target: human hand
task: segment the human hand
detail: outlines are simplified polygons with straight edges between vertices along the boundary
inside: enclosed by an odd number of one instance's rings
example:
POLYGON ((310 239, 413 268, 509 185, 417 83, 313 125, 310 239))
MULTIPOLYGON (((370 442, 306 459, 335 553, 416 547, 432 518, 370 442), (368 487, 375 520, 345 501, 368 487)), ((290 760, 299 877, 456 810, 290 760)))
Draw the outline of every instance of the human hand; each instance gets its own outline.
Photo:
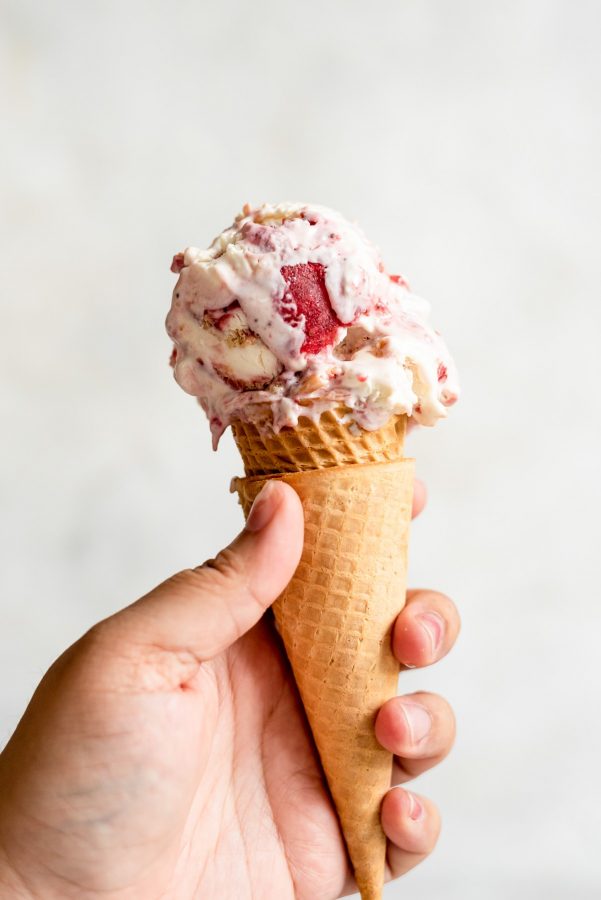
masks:
MULTIPOLYGON (((290 580, 301 554, 303 528, 301 503, 291 487, 275 481, 267 495, 259 496, 243 532, 217 558, 196 569, 181 572, 126 609, 95 626, 57 660, 41 682, 17 730, 0 757, 0 893, 2 897, 123 900, 207 898, 335 898, 355 890, 340 829, 286 658, 267 609, 290 580)), ((395 757, 393 784, 401 785, 438 763, 450 751, 455 724, 449 704, 435 694, 415 693, 386 702, 376 720, 376 737, 395 757)), ((392 648, 403 667, 422 667, 441 659, 453 645, 460 626, 452 601, 432 591, 411 591, 394 627, 392 648)), ((394 786, 382 802, 382 823, 388 838, 388 878, 398 878, 429 854, 438 838, 439 815, 431 801, 394 786)), ((424 506, 424 488, 416 483, 415 515, 424 506)))

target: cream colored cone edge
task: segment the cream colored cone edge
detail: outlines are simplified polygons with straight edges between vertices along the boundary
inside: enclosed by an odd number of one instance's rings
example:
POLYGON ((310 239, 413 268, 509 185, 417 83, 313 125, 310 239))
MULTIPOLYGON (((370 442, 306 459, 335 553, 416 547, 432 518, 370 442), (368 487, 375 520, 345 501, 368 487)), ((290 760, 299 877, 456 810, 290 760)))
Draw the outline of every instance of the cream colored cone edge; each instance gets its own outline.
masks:
MULTIPOLYGON (((380 804, 391 783, 392 756, 376 742, 373 722, 381 705, 396 694, 399 667, 391 650, 391 628, 405 601, 408 539, 412 505, 414 460, 404 459, 392 462, 319 469, 280 476, 297 491, 304 507, 305 535, 302 559, 288 587, 273 605, 276 621, 286 649, 341 824, 362 900, 378 900, 381 896, 386 860, 386 839, 380 824, 380 804)), ((246 516, 265 479, 258 477, 234 480, 246 516)))

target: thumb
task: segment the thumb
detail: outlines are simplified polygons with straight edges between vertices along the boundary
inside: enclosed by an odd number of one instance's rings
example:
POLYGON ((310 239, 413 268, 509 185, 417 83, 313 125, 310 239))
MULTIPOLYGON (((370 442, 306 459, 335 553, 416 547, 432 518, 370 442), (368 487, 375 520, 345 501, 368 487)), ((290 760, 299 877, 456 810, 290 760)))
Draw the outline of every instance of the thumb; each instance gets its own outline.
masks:
POLYGON ((200 661, 212 658, 233 643, 254 625, 287 585, 295 570, 301 555, 303 539, 303 516, 301 502, 293 489, 284 483, 273 480, 267 482, 255 500, 243 530, 234 541, 215 558, 197 568, 183 571, 175 575, 119 614, 120 634, 135 642, 149 643, 166 650, 191 652, 200 661))

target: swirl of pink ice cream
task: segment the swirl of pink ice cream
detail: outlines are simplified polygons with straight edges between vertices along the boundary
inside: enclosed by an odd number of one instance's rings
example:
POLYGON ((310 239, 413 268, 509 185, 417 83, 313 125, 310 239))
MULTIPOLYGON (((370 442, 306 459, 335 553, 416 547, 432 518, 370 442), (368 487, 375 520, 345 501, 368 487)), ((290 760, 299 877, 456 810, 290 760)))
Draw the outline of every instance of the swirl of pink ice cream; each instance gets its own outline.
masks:
POLYGON ((185 391, 197 397, 210 420, 215 446, 226 427, 235 419, 251 421, 276 430, 296 424, 300 415, 319 416, 324 410, 347 407, 349 417, 366 430, 377 430, 393 415, 407 414, 420 424, 433 425, 457 399, 459 391, 454 364, 442 339, 428 324, 429 305, 411 293, 403 277, 386 273, 378 252, 358 228, 330 209, 302 204, 264 205, 252 210, 246 205, 231 227, 222 232, 205 252, 191 247, 173 257, 172 270, 178 275, 166 328, 175 345, 172 358, 176 380, 185 391), (265 419, 266 405, 272 413, 265 419))

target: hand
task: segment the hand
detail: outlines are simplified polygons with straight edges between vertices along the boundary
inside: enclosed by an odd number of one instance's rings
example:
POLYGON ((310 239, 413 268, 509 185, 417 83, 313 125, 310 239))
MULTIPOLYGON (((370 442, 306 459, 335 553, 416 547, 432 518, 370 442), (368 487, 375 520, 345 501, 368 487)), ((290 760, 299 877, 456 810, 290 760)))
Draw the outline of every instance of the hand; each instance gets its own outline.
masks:
MULTIPOLYGON (((2 897, 123 900, 207 898, 335 898, 354 889, 344 845, 291 674, 269 615, 263 614, 291 578, 300 556, 303 529, 301 504, 292 488, 276 482, 267 495, 258 497, 245 529, 217 559, 173 577, 131 606, 100 623, 63 654, 44 677, 12 739, 0 757, 0 893, 2 897)), ((439 762, 449 752, 454 736, 454 719, 447 702, 432 694, 418 693, 393 699, 381 709, 376 722, 377 739, 395 754, 394 784, 402 784, 439 762)), ((425 666, 446 655, 460 628, 456 611, 447 597, 428 591, 412 591, 394 629, 393 649, 403 666, 425 666)), ((439 831, 439 815, 430 801, 395 786, 383 800, 381 821, 389 839, 388 863, 390 879, 403 875, 432 850, 439 831)), ((417 483, 414 513, 424 506, 424 489, 417 483)))

